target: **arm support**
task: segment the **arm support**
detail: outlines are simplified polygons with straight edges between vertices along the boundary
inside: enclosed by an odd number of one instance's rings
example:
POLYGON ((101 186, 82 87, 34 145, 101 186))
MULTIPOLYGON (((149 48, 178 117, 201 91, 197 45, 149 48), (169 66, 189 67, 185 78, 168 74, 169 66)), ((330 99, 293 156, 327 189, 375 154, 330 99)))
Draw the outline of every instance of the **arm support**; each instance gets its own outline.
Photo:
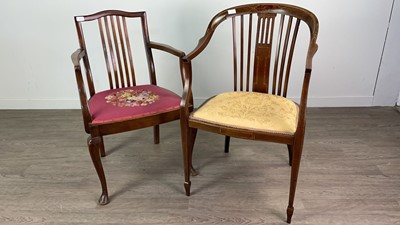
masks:
POLYGON ((82 58, 86 56, 86 51, 81 49, 77 49, 71 56, 71 59, 74 65, 75 74, 78 88, 82 113, 85 129, 86 132, 89 133, 89 124, 92 120, 90 114, 88 105, 88 101, 85 87, 82 75, 82 71, 81 69, 80 62, 82 58))

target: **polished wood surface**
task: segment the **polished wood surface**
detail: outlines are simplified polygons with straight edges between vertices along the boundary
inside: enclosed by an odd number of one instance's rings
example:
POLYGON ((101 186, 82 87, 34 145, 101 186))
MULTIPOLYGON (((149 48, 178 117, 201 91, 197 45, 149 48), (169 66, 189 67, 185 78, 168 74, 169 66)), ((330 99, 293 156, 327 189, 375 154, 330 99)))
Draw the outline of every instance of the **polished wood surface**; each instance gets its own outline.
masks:
MULTIPOLYGON (((181 108, 181 126, 185 176, 184 187, 187 195, 191 195, 191 175, 193 147, 196 139, 197 128, 225 136, 225 153, 229 152, 230 137, 287 144, 288 153, 291 169, 289 191, 289 199, 287 209, 287 222, 290 223, 294 211, 293 207, 299 169, 302 153, 306 120, 307 97, 312 69, 312 60, 318 48, 317 41, 319 26, 317 17, 311 12, 306 9, 292 5, 282 4, 259 3, 236 6, 221 11, 212 18, 203 37, 201 37, 197 46, 184 57, 181 71, 185 80, 181 108), (195 61, 197 56, 204 54, 203 50, 215 47, 209 44, 217 29, 222 29, 220 25, 231 22, 231 33, 225 30, 223 39, 227 42, 232 41, 233 74, 230 79, 223 80, 227 83, 234 83, 232 91, 256 92, 286 97, 289 89, 289 80, 291 76, 292 62, 300 62, 305 59, 302 72, 303 76, 300 81, 291 85, 302 90, 294 96, 300 96, 298 111, 296 129, 294 133, 290 133, 271 131, 270 127, 265 127, 261 130, 254 127, 242 127, 231 124, 224 124, 219 121, 196 119, 191 113, 190 108, 192 104, 192 82, 201 78, 216 83, 216 79, 206 77, 206 74, 198 74, 192 73, 192 61, 195 61), (307 51, 294 57, 295 47, 299 39, 303 39, 303 43, 307 51), (307 36, 298 38, 300 24, 307 29, 307 36)), ((219 66, 227 67, 222 57, 214 63, 208 63, 208 67, 219 66)), ((252 109, 255 114, 261 113, 252 109)), ((270 107, 280 107, 275 104, 270 107)), ((235 104, 228 107, 235 108, 235 104)), ((208 96, 210 100, 214 96, 208 96)), ((234 119, 240 120, 240 116, 234 119)))
MULTIPOLYGON (((87 136, 82 129, 80 110, 20 110, 14 111, 0 110, 0 224, 69 224, 129 224, 148 225, 163 224, 167 225, 210 224, 232 225, 239 224, 284 224, 288 181, 290 168, 287 164, 287 150, 285 145, 251 141, 232 138, 229 155, 222 152, 225 137, 199 131, 194 152, 194 163, 201 173, 192 179, 195 184, 190 197, 185 196, 181 186, 182 170, 179 122, 161 125, 161 145, 154 145, 151 135, 153 131, 149 128, 104 137, 108 156, 102 159, 108 176, 111 204, 99 207, 96 203, 99 185, 98 178, 92 165, 85 141, 87 136)), ((291 224, 298 225, 322 224, 337 225, 389 225, 400 224, 400 113, 392 108, 310 108, 308 112, 308 123, 295 205, 297 211, 291 224)))
MULTIPOLYGON (((93 97, 96 93, 104 90, 95 88, 95 82, 108 78, 109 90, 118 90, 118 88, 137 86, 134 61, 132 47, 132 38, 129 34, 128 29, 134 30, 135 26, 127 26, 128 21, 135 21, 137 28, 142 33, 133 35, 142 36, 140 43, 134 47, 144 46, 144 61, 148 70, 148 82, 142 84, 148 84, 157 85, 155 66, 152 53, 153 49, 160 50, 177 57, 178 65, 185 53, 165 44, 158 43, 150 41, 146 13, 144 12, 128 12, 116 10, 105 10, 90 15, 74 16, 75 24, 80 48, 74 52, 71 56, 74 67, 82 112, 84 126, 84 130, 89 134, 87 141, 90 155, 101 183, 102 192, 98 202, 101 206, 109 203, 109 197, 107 187, 106 178, 100 157, 106 156, 103 136, 120 133, 153 126, 154 133, 153 135, 155 144, 160 143, 159 124, 176 120, 180 118, 180 112, 179 108, 170 109, 157 112, 151 112, 141 113, 145 116, 137 116, 132 118, 124 119, 119 118, 108 122, 95 123, 91 115, 89 105, 89 99, 93 97), (97 74, 92 72, 92 68, 100 65, 102 61, 89 60, 88 46, 93 45, 93 39, 87 38, 100 35, 99 45, 103 51, 106 72, 102 71, 97 74), (97 32, 90 32, 92 23, 97 26, 97 32)), ((182 77, 175 77, 177 83, 182 82, 182 77)), ((119 107, 114 107, 114 114, 118 114, 119 107)), ((96 48, 92 49, 91 56, 95 55, 96 48)), ((179 70, 177 66, 177 74, 179 70)))

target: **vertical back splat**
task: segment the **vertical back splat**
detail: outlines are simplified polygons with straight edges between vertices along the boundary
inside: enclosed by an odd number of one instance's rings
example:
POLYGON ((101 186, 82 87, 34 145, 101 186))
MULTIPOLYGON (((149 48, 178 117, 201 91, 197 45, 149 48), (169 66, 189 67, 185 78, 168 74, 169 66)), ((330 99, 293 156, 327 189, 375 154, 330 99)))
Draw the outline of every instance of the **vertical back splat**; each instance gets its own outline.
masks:
POLYGON ((269 80, 269 76, 271 55, 273 35, 276 14, 270 14, 272 13, 264 14, 260 13, 258 15, 257 30, 256 39, 254 64, 253 79, 253 91, 258 92, 268 92, 269 80))
POLYGON ((125 87, 131 86, 136 84, 135 79, 133 60, 131 50, 126 21, 125 17, 121 16, 107 16, 98 19, 98 23, 100 34, 108 76, 110 89, 125 87))
POLYGON ((256 92, 269 93, 286 97, 288 87, 289 77, 296 40, 301 20, 295 19, 291 16, 282 15, 278 18, 276 13, 269 13, 263 12, 254 15, 258 17, 253 25, 253 14, 233 16, 232 21, 233 55, 234 91, 250 91, 251 74, 253 79, 251 89, 256 92), (254 31, 255 37, 252 36, 254 31), (274 27, 276 23, 278 27, 274 27))
POLYGON ((234 16, 232 19, 232 24, 233 42, 233 56, 234 78, 234 91, 237 91, 237 48, 236 31, 236 20, 234 16))

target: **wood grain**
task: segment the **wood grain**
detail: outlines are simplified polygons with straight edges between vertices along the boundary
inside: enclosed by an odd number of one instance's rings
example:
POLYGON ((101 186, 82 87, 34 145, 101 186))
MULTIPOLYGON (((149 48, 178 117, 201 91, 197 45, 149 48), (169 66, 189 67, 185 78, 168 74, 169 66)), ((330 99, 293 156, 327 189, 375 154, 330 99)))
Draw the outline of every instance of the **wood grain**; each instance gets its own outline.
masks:
MULTIPOLYGON (((175 122, 161 126, 160 145, 153 145, 152 128, 104 137, 108 156, 102 159, 108 180, 111 202, 106 206, 96 205, 100 183, 92 165, 85 141, 87 136, 82 129, 81 111, 75 110, 1 110, 0 115, 0 224, 171 224, 286 224, 285 219, 290 168, 287 164, 287 148, 283 145, 235 139, 231 139, 230 154, 223 153, 225 137, 199 131, 194 152, 194 164, 201 174, 192 178, 192 196, 186 197, 182 188, 183 176, 179 124, 175 122)), ((310 108, 308 115, 308 123, 295 205, 296 210, 292 224, 342 224, 361 225, 400 224, 400 113, 393 108, 310 108)))

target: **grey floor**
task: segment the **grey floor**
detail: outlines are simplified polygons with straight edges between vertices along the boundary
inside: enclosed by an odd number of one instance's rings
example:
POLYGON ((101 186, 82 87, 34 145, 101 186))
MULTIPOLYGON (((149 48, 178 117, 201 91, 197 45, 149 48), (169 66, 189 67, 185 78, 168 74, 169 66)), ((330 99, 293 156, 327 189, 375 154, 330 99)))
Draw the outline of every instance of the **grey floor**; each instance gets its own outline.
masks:
MULTIPOLYGON (((175 122, 161 126, 161 145, 152 145, 152 128, 111 136, 105 138, 108 156, 103 159, 111 200, 108 206, 98 206, 96 202, 100 192, 100 185, 86 147, 86 135, 83 130, 80 111, 74 110, 31 110, 13 111, 1 110, 0 115, 0 224, 171 224, 285 224, 285 212, 287 204, 290 167, 287 163, 287 148, 283 145, 233 139, 230 154, 223 153, 223 137, 199 131, 195 147, 194 164, 200 171, 200 175, 192 178, 192 196, 188 197, 184 195, 179 123, 175 122)), ((308 124, 292 224, 345 224, 359 225, 400 224, 400 113, 393 108, 310 108, 308 116, 308 124)))

